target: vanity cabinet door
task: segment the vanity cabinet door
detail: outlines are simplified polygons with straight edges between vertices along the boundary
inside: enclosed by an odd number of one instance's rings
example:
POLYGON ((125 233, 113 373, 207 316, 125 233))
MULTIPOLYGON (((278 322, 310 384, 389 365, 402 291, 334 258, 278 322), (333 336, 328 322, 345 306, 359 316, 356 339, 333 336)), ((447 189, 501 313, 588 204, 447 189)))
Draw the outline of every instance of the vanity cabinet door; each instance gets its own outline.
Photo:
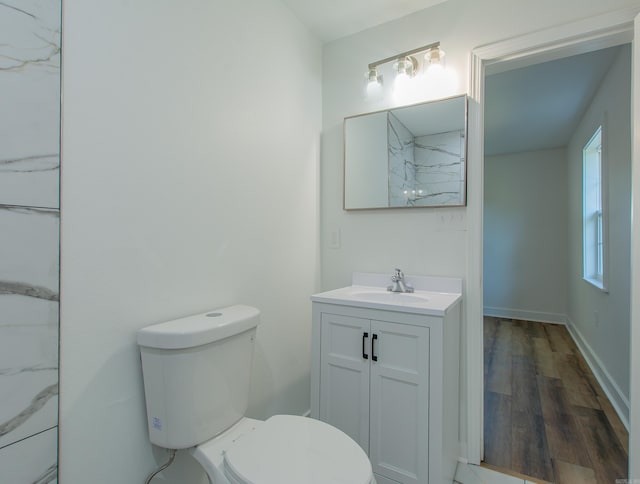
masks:
POLYGON ((371 333, 376 336, 372 350, 370 390, 370 415, 371 419, 369 456, 375 473, 405 484, 410 483, 423 484, 428 482, 429 456, 428 442, 429 412, 429 328, 381 321, 371 321, 371 333))
POLYGON ((320 387, 319 418, 343 431, 360 444, 364 451, 368 453, 369 447, 369 389, 370 367, 370 320, 328 313, 322 313, 321 320, 320 371, 320 387))

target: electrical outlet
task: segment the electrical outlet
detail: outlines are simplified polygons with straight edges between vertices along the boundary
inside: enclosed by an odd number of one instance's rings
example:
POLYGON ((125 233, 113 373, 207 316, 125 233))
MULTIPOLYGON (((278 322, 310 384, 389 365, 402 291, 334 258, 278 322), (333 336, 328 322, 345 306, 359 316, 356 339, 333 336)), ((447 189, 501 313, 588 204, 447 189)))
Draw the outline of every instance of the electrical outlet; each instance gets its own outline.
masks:
POLYGON ((464 209, 441 209, 443 208, 437 210, 436 226, 438 231, 461 231, 466 230, 467 226, 466 221, 466 213, 464 209))

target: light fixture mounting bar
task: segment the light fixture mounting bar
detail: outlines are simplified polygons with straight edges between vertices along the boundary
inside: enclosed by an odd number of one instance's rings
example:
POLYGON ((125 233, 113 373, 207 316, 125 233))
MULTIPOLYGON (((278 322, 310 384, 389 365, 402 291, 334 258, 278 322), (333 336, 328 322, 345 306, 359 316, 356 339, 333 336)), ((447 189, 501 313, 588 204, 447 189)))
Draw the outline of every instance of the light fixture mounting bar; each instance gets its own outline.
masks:
POLYGON ((404 57, 410 56, 414 54, 430 50, 436 48, 440 47, 440 42, 437 42, 421 47, 410 50, 387 58, 370 63, 368 66, 369 69, 373 69, 380 65, 393 61, 397 60, 404 57))

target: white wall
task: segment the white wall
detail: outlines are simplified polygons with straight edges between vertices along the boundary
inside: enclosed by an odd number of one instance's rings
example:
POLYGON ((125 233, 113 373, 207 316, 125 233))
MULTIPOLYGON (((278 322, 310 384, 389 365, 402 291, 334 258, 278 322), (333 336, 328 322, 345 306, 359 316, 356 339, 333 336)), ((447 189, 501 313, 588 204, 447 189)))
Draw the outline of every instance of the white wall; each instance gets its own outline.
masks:
POLYGON ((503 155, 485 158, 484 197, 484 261, 484 300, 485 314, 499 316, 550 322, 565 322, 567 311, 567 162, 565 149, 556 149, 503 155))
MULTIPOLYGON (((451 94, 467 92, 468 61, 471 50, 485 44, 639 3, 635 0, 614 0, 604 3, 599 0, 577 0, 528 2, 524 0, 450 0, 436 6, 325 45, 323 53, 323 126, 321 186, 322 287, 329 289, 349 284, 352 271, 390 272, 394 267, 401 267, 408 273, 468 277, 467 257, 470 250, 466 229, 467 209, 415 209, 351 212, 342 211, 342 121, 345 116, 376 110, 393 105, 389 83, 385 84, 383 97, 377 101, 365 98, 362 77, 368 63, 439 40, 446 53, 447 69, 456 71, 460 84, 452 88, 451 94), (340 249, 330 249, 331 234, 340 229, 342 242, 340 249)), ((467 423, 463 419, 463 440, 467 423)), ((469 159, 469 165, 479 162, 474 159, 469 159)), ((466 398, 463 393, 463 415, 466 398)), ((426 93, 421 97, 425 99, 430 96, 426 93)))
POLYGON ((627 417, 630 379, 630 249, 631 191, 631 134, 630 130, 631 46, 624 46, 608 72, 572 137, 568 147, 569 173, 569 299, 568 310, 571 325, 592 351, 591 357, 601 366, 606 378, 610 379, 613 400, 627 417), (582 150, 604 118, 604 162, 608 170, 609 264, 607 269, 609 276, 608 293, 604 292, 582 279, 582 150))
MULTIPOLYGON (((278 0, 189 0, 185 2, 68 0, 64 2, 62 237, 60 481, 66 483, 138 483, 167 456, 148 443, 136 330, 148 324, 236 303, 254 305, 262 311, 255 356, 250 415, 261 419, 277 412, 303 414, 309 407, 310 294, 318 289, 318 168, 321 113, 321 46, 278 0)), ((179 458, 166 482, 205 483, 203 476, 191 458, 179 458)))

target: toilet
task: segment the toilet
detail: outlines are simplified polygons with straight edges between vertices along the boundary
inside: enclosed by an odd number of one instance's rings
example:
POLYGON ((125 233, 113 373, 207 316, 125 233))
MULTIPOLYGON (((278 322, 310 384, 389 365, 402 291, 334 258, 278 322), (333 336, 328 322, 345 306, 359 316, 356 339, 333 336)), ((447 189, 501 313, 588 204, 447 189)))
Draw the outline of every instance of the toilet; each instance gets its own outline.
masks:
POLYGON ((255 307, 236 305, 230 307, 149 326, 138 331, 137 340, 141 354, 149 434, 152 444, 169 449, 187 449, 203 468, 212 484, 375 484, 370 462, 361 447, 343 432, 323 422, 305 417, 278 414, 264 421, 246 418, 254 343, 260 313, 255 307))

